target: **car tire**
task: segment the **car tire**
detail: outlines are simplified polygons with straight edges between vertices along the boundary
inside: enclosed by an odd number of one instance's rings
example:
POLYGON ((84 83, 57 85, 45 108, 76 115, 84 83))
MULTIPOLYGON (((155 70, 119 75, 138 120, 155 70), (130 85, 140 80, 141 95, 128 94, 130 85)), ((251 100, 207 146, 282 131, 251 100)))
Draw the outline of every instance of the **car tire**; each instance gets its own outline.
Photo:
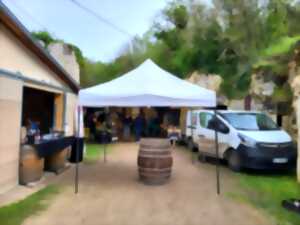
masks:
POLYGON ((241 157, 240 156, 236 151, 231 150, 228 155, 227 159, 228 165, 231 170, 235 172, 240 172, 242 169, 241 157))

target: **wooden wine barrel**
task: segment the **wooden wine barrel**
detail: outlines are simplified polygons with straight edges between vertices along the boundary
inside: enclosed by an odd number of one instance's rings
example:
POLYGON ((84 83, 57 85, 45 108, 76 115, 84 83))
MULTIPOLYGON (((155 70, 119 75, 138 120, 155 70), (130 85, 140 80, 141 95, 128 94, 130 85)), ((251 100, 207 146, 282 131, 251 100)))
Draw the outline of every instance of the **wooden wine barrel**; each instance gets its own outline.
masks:
POLYGON ((173 161, 171 152, 170 143, 168 139, 151 138, 143 138, 140 142, 140 147, 138 155, 138 168, 140 180, 146 184, 163 184, 168 181, 171 175, 173 161))
POLYGON ((59 173, 63 171, 65 169, 68 156, 69 151, 69 147, 65 148, 60 151, 58 151, 50 155, 45 158, 45 170, 57 173, 59 173))
POLYGON ((31 182, 35 182, 39 180, 40 180, 43 175, 44 165, 44 158, 39 158, 36 151, 34 147, 29 145, 23 145, 21 148, 20 156, 19 173, 19 183, 25 185, 31 182))

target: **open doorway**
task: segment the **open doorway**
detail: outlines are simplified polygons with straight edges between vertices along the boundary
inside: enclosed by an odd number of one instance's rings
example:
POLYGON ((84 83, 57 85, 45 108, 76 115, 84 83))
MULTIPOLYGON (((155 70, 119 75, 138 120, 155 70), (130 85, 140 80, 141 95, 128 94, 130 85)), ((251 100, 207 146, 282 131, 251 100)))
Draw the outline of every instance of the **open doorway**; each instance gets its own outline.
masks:
POLYGON ((37 124, 41 134, 46 134, 51 133, 52 130, 61 131, 63 130, 64 116, 64 95, 59 93, 55 93, 41 90, 28 87, 24 87, 23 92, 22 117, 22 125, 23 127, 27 126, 29 120, 30 120, 37 124))

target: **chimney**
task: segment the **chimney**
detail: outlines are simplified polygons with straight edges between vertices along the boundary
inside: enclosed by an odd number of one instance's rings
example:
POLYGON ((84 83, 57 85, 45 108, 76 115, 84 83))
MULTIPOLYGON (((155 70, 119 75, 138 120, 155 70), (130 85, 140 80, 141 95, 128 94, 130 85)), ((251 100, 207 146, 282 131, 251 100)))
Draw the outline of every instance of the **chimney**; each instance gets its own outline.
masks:
POLYGON ((72 77, 79 85, 80 79, 80 68, 78 63, 76 59, 75 53, 72 48, 68 45, 64 43, 53 43, 49 44, 48 49, 49 52, 58 62, 72 77))

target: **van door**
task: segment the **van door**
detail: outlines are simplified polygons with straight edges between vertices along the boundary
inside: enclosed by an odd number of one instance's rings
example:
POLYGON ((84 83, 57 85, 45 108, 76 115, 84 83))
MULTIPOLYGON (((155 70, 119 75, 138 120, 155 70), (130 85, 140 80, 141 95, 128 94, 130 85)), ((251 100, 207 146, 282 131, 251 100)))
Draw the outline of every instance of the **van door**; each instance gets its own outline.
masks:
POLYGON ((192 112, 191 115, 191 133, 192 139, 194 143, 198 143, 197 142, 198 137, 197 132, 198 134, 197 129, 199 123, 198 118, 198 113, 196 112, 192 112))
POLYGON ((209 120, 213 117, 213 114, 208 112, 200 112, 199 117, 199 127, 197 131, 198 139, 197 137, 198 143, 197 141, 199 151, 209 155, 213 152, 214 144, 214 131, 207 128, 209 120))
MULTIPOLYGON (((198 145, 199 151, 204 153, 209 156, 215 157, 216 155, 215 142, 215 132, 213 129, 209 129, 208 126, 209 122, 214 116, 214 114, 210 112, 201 112, 199 116, 199 122, 200 124, 198 134, 198 145)), ((219 149, 220 157, 222 157, 224 152, 228 149, 229 145, 228 142, 229 136, 229 132, 227 133, 218 132, 219 145, 219 149)), ((225 125, 227 127, 220 119, 217 120, 225 125)))

